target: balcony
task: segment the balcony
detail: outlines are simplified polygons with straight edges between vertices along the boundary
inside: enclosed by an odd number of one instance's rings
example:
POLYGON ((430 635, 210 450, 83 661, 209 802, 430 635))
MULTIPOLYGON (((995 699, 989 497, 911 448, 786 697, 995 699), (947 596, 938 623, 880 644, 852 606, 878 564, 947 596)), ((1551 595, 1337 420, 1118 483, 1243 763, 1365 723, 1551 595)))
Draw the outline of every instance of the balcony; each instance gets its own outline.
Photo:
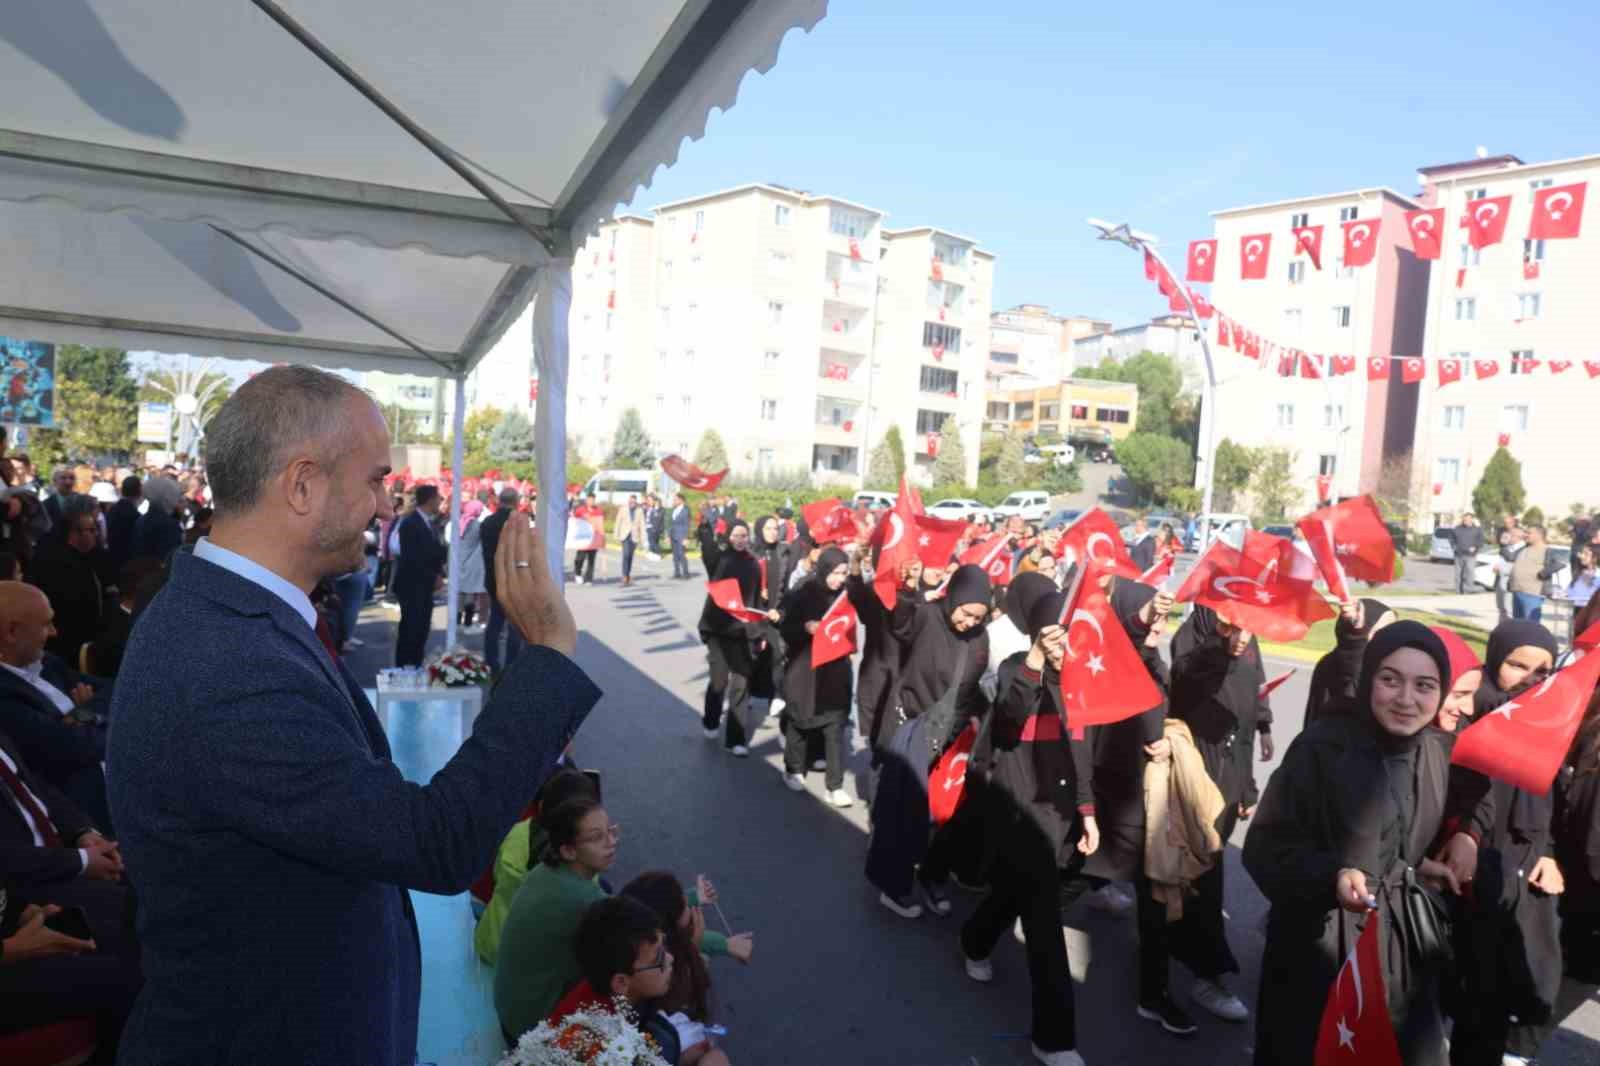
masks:
POLYGON ((875 269, 864 261, 830 253, 827 257, 824 279, 825 300, 849 308, 872 308, 875 304, 877 288, 877 278, 875 269))
POLYGON ((860 402, 865 399, 868 377, 868 372, 865 359, 841 354, 824 352, 819 359, 817 389, 819 396, 826 396, 860 402))
POLYGON ((854 313, 828 300, 823 306, 821 347, 854 356, 865 356, 869 354, 872 342, 872 324, 868 315, 858 312, 854 313))
POLYGON ((875 227, 870 236, 852 237, 831 231, 827 234, 825 248, 831 259, 836 256, 844 259, 872 264, 878 261, 878 240, 875 227))

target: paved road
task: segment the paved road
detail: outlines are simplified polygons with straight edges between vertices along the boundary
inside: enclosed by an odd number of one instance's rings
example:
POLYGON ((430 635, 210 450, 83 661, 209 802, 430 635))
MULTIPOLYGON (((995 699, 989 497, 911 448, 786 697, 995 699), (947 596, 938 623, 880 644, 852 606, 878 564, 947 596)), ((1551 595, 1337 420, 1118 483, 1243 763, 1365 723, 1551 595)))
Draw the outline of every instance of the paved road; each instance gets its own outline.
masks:
MULTIPOLYGON (((809 794, 792 794, 780 784, 781 743, 774 722, 756 730, 751 758, 737 761, 700 735, 698 713, 705 677, 704 651, 693 631, 704 583, 665 579, 644 561, 635 587, 624 589, 616 581, 568 590, 583 633, 577 657, 606 693, 578 740, 580 761, 602 771, 608 810, 623 829, 616 884, 648 868, 669 867, 685 878, 704 871, 719 882, 728 919, 738 931, 756 931, 756 959, 747 970, 723 959, 714 965, 720 1019, 732 1030, 727 1043, 734 1062, 770 1066, 901 1062, 932 1066, 985 1066, 1029 1062, 1027 966, 1020 945, 1005 937, 996 953, 996 982, 986 987, 971 983, 962 969, 955 932, 976 899, 957 892, 955 916, 907 922, 882 909, 861 873, 866 843, 866 809, 837 811, 820 803, 821 774, 810 774, 809 794)), ((1080 1048, 1091 1065, 1167 1061, 1176 1053, 1198 1063, 1248 1063, 1252 1028, 1202 1018, 1198 1038, 1181 1043, 1135 1018, 1135 933, 1132 922, 1079 908, 1066 929, 1077 989, 1080 1048)), ((1242 830, 1227 849, 1229 935, 1244 970, 1233 986, 1249 1004, 1255 1002, 1265 903, 1237 862, 1242 830)), ((1580 1011, 1542 1062, 1547 1066, 1573 1066, 1600 1060, 1600 1002, 1580 1011)), ((1300 727, 1309 668, 1301 664, 1268 662, 1269 677, 1297 664, 1300 672, 1274 695, 1279 754, 1300 727)), ((372 613, 364 633, 378 643, 392 636, 392 614, 372 613)), ((1175 965, 1172 986, 1180 1002, 1187 999, 1188 976, 1175 965)), ((852 793, 867 761, 859 751, 850 761, 852 793)), ((380 650, 370 646, 361 659, 375 670, 380 650)), ((1262 785, 1276 763, 1259 766, 1262 785)))

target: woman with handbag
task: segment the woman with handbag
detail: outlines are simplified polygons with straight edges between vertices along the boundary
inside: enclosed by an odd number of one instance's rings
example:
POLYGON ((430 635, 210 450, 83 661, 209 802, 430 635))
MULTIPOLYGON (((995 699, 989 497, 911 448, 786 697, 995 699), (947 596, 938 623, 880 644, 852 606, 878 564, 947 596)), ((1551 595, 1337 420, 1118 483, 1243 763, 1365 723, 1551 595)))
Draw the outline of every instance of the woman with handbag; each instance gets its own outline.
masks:
POLYGON ((1440 986, 1449 955, 1449 933, 1438 888, 1459 892, 1459 881, 1446 865, 1427 856, 1444 823, 1452 736, 1430 727, 1442 702, 1451 666, 1443 643, 1420 623, 1400 620, 1370 639, 1358 680, 1358 713, 1327 716, 1296 737, 1269 783, 1242 850, 1244 866, 1270 902, 1257 1013, 1254 1064, 1265 1066, 1312 1062, 1329 990, 1371 914, 1381 916, 1383 980, 1402 1059, 1409 1066, 1443 1066, 1446 1058, 1440 986))

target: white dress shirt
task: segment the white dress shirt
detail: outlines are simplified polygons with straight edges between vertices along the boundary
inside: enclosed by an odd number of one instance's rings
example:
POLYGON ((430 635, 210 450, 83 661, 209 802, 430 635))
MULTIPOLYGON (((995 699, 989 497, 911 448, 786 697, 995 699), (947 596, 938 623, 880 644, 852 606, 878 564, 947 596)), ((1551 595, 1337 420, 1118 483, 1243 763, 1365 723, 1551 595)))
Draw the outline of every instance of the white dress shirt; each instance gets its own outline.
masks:
MULTIPOLYGON (((20 814, 33 836, 35 847, 46 847, 46 842, 41 830, 27 808, 9 788, 0 789, 20 814)), ((0 750, 0 759, 21 782, 20 769, 4 750, 0 750)), ((48 805, 25 784, 20 784, 40 810, 45 811, 48 818, 48 805)), ((88 868, 88 849, 78 849, 81 865, 80 873, 88 868)))
POLYGON ((255 561, 214 544, 208 537, 203 537, 196 544, 194 555, 254 583, 279 597, 297 613, 314 632, 316 628, 317 615, 309 597, 304 591, 255 561))
POLYGON ((42 677, 43 657, 27 668, 13 666, 8 663, 0 663, 5 668, 26 681, 53 704, 59 713, 63 715, 70 713, 75 707, 73 699, 42 677))

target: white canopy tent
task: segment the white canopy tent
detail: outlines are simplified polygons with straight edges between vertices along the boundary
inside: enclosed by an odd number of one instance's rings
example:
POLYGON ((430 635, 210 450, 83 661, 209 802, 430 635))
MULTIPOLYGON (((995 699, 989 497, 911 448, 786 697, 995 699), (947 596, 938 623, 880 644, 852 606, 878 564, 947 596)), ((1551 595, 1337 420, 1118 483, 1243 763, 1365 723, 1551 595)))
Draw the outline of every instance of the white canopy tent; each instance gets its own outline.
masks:
MULTIPOLYGON (((565 414, 572 248, 675 156, 684 137, 701 137, 710 109, 731 107, 746 72, 770 70, 785 32, 817 24, 824 0, 218 0, 12 0, 0 22, 0 307, 0 335, 448 377, 455 381, 455 484, 461 484, 464 377, 534 298, 534 355, 541 381, 536 413, 541 525, 558 581, 565 526, 565 414)), ((452 552, 448 640, 455 641, 457 561, 452 552)))

